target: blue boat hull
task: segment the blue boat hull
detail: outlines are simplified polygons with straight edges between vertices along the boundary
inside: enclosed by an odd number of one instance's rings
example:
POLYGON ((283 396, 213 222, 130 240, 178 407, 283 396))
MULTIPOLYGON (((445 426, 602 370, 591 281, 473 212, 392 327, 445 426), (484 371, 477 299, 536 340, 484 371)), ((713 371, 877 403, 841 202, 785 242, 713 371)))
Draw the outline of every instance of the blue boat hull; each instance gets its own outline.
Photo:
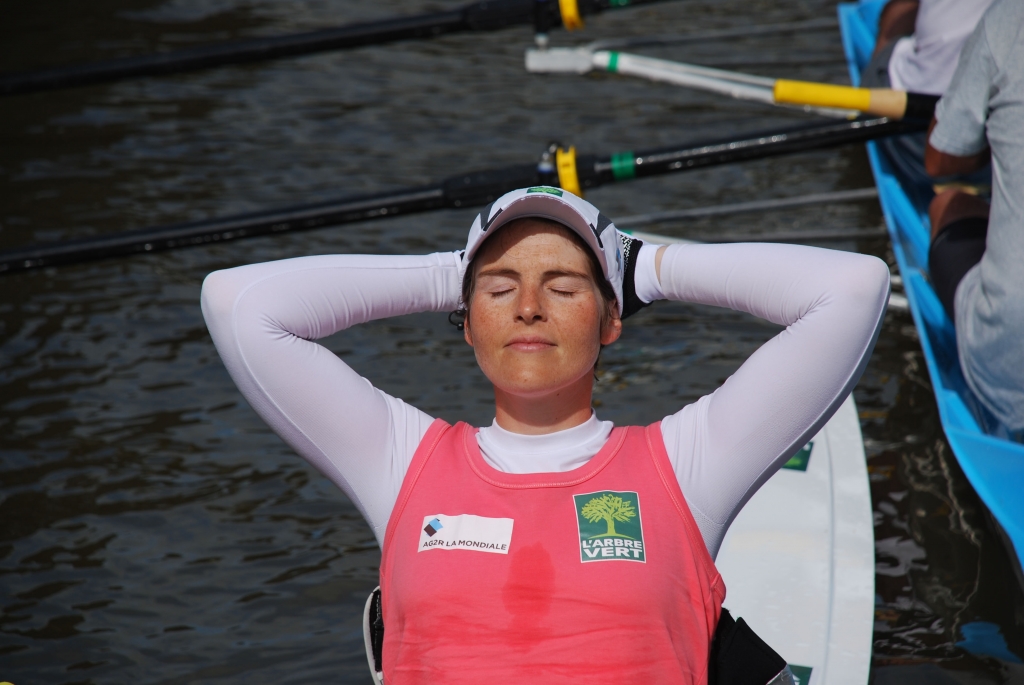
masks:
MULTIPOLYGON (((869 158, 879 192, 880 201, 912 313, 919 335, 946 436, 961 467, 974 488, 1004 532, 1016 557, 1018 577, 1024 552, 1024 445, 999 438, 986 432, 982 426, 993 428, 992 421, 966 384, 960 368, 953 326, 929 281, 927 263, 930 230, 926 206, 917 206, 894 174, 892 168, 875 143, 867 143, 869 158)), ((863 0, 858 3, 842 3, 838 8, 843 44, 853 84, 859 84, 861 70, 867 64, 875 43, 879 16, 886 0, 863 0)))

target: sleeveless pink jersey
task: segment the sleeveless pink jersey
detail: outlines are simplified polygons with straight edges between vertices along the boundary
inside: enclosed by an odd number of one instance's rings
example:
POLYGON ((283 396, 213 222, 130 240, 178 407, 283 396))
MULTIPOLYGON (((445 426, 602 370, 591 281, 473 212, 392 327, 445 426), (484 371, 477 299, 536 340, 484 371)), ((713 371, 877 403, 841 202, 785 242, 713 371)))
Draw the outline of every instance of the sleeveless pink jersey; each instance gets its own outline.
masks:
POLYGON ((386 685, 422 683, 471 684, 502 682, 528 683, 705 684, 710 643, 726 591, 682 494, 666 454, 659 426, 615 428, 605 446, 584 466, 565 473, 505 474, 488 465, 480 455, 474 428, 462 423, 452 426, 438 420, 429 428, 410 465, 386 531, 381 571, 384 625, 383 670, 386 685))

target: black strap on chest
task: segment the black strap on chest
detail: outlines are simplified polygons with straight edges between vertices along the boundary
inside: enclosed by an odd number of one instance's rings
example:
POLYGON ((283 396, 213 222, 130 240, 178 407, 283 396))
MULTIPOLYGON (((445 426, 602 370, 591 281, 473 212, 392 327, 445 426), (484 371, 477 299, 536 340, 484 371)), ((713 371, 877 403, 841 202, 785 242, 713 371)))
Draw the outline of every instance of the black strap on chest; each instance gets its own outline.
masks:
MULTIPOLYGON (((787 666, 786 661, 761 639, 742 618, 734 620, 729 611, 723 608, 711 645, 708 685, 766 685, 775 679, 787 666)), ((381 592, 379 588, 373 591, 370 607, 369 627, 374 667, 377 673, 382 672, 382 654, 384 631, 381 608, 381 592)))
POLYGON ((379 586, 372 592, 371 599, 369 622, 370 639, 374 666, 374 670, 378 673, 382 673, 382 653, 384 634, 384 625, 382 617, 381 594, 379 586))
POLYGON ((722 607, 720 618, 711 644, 708 685, 764 685, 770 682, 786 668, 787 662, 759 637, 742 618, 734 620, 729 611, 722 607))

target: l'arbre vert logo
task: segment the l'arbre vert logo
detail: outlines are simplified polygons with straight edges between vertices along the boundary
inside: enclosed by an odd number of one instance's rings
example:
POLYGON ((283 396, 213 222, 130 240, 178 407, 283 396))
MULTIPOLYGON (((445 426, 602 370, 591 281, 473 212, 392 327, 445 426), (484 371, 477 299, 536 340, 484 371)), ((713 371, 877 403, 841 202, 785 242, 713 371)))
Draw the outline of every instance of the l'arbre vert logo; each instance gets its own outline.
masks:
POLYGON ((563 191, 557 188, 548 186, 542 186, 538 187, 532 187, 527 189, 527 194, 534 193, 544 193, 554 195, 559 197, 563 197, 563 191))
POLYGON ((624 560, 646 563, 639 498, 637 492, 601 491, 573 496, 579 533, 581 562, 624 560))

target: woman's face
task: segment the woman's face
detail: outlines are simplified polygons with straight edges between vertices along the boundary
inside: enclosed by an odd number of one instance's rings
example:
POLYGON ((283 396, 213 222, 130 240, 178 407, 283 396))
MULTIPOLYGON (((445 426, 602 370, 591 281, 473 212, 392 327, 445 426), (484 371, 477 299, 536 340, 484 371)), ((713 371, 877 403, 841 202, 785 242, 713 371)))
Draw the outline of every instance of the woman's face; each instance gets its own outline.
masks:
POLYGON ((621 322, 612 303, 612 314, 591 274, 588 255, 570 237, 569 229, 558 228, 546 222, 521 220, 502 229, 485 243, 472 264, 476 271, 475 288, 469 304, 470 315, 465 325, 465 339, 474 349, 478 363, 486 376, 499 390, 521 397, 543 397, 585 379, 588 383, 602 345, 614 342, 621 334, 621 322))

